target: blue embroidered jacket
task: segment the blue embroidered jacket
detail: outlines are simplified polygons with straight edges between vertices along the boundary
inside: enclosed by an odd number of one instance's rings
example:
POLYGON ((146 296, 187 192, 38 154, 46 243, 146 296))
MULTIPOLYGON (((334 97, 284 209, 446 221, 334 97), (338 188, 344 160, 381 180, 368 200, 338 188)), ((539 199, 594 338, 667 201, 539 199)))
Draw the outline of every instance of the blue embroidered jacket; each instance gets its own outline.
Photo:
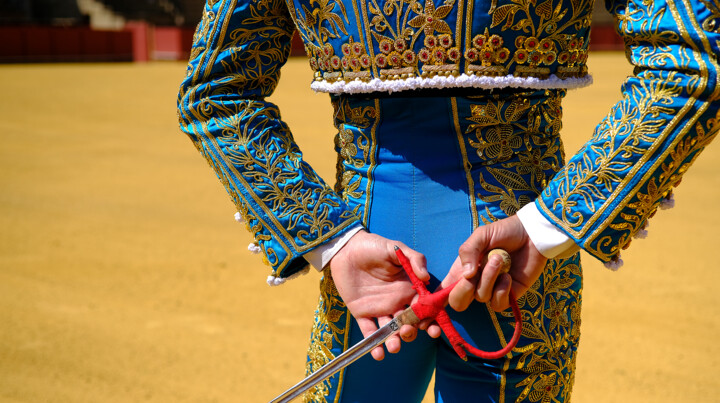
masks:
MULTIPOLYGON (((208 0, 194 39, 193 50, 178 101, 180 124, 223 182, 272 267, 274 276, 288 278, 308 265, 302 255, 360 222, 352 210, 305 162, 277 108, 265 101, 277 84, 280 69, 289 55, 291 34, 298 29, 315 75, 311 85, 316 91, 336 93, 396 92, 424 88, 571 88, 590 84, 586 63, 593 0, 208 0)), ((626 45, 627 58, 636 66, 635 75, 624 82, 624 97, 597 128, 591 140, 559 172, 535 202, 542 213, 590 253, 605 262, 615 259, 682 177, 683 173, 720 128, 717 54, 720 47, 720 0, 626 0, 606 2, 626 45)))

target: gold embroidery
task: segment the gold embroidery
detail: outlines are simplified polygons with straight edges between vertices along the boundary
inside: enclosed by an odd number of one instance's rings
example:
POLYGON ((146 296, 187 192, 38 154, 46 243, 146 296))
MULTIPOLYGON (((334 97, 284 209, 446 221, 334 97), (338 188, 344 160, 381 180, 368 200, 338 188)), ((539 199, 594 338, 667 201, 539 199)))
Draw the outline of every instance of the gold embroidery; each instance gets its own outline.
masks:
MULTIPOLYGON (((547 178, 556 172, 562 164, 564 157, 562 145, 558 138, 561 125, 561 113, 560 103, 564 92, 555 92, 547 91, 542 102, 530 103, 531 93, 522 93, 496 100, 491 100, 484 104, 471 106, 471 116, 467 119, 474 122, 467 127, 466 133, 474 133, 475 139, 469 137, 468 142, 476 150, 476 154, 488 164, 487 171, 495 182, 488 181, 481 174, 480 183, 486 193, 477 195, 486 203, 497 204, 506 215, 514 215, 519 208, 531 201, 547 185, 547 178), (498 163, 501 169, 492 165, 498 163)), ((494 218, 490 211, 486 210, 491 222, 494 218)))
POLYGON ((374 77, 384 80, 396 80, 416 77, 457 76, 461 73, 479 76, 504 76, 510 74, 520 77, 548 78, 553 73, 562 79, 587 76, 587 37, 593 0, 546 0, 538 4, 533 0, 512 0, 506 4, 491 7, 489 11, 491 25, 483 27, 484 32, 473 32, 473 15, 469 13, 463 18, 463 6, 471 9, 473 4, 459 3, 455 0, 445 0, 437 3, 432 0, 377 0, 361 1, 360 9, 365 9, 366 13, 355 10, 354 20, 349 19, 342 3, 335 0, 291 0, 302 4, 291 8, 304 41, 316 81, 334 82, 359 80, 368 82, 374 77), (454 31, 449 23, 455 18, 457 23, 454 31), (462 72, 460 65, 465 60, 462 72))
MULTIPOLYGON (((591 18, 592 0, 574 0, 569 2, 569 10, 567 2, 551 0, 545 0, 538 4, 533 0, 512 0, 507 4, 497 6, 493 4, 489 11, 492 20, 490 28, 501 27, 502 31, 510 30, 531 34, 518 36, 515 41, 516 49, 512 59, 503 67, 508 68, 515 62, 515 75, 548 78, 552 69, 543 66, 559 65, 556 74, 559 78, 578 77, 588 74, 585 65, 587 58, 585 38, 576 36, 578 31, 589 27, 591 18)), ((474 71, 468 66, 468 73, 474 71)))
POLYGON ((515 130, 513 126, 529 108, 529 101, 525 99, 513 98, 506 108, 504 99, 497 103, 489 102, 483 105, 473 105, 471 109, 472 115, 469 119, 477 123, 468 126, 467 131, 474 131, 477 141, 469 140, 470 144, 475 148, 478 155, 482 158, 502 161, 506 160, 513 154, 514 150, 524 145, 521 137, 515 134, 515 130))
POLYGON ((337 169, 338 181, 336 185, 336 192, 342 195, 343 200, 350 205, 355 205, 354 211, 358 214, 360 205, 351 200, 363 198, 364 191, 360 189, 362 177, 359 171, 373 165, 367 163, 370 156, 372 143, 363 133, 377 122, 377 108, 369 106, 352 108, 345 99, 333 102, 336 113, 335 124, 338 130, 335 140, 335 146, 339 153, 337 169))
MULTIPOLYGON (((560 103, 565 91, 534 92, 485 98, 479 97, 483 102, 470 104, 465 131, 465 138, 458 138, 462 146, 466 141, 475 150, 484 166, 476 181, 468 178, 470 189, 476 182, 483 188, 477 195, 484 203, 484 211, 479 216, 485 224, 514 213, 524 204, 531 201, 541 190, 541 185, 563 164, 562 144, 559 140, 561 112, 560 103), (510 153, 499 146, 492 149, 486 133, 494 127, 499 138, 500 126, 505 134, 510 153)), ((511 396, 518 401, 550 402, 557 400, 569 400, 574 378, 576 349, 579 338, 581 287, 581 272, 578 256, 569 259, 549 261, 543 275, 519 301, 523 319, 523 336, 521 344, 513 350, 513 355, 503 363, 500 381, 500 400, 504 401, 511 396), (527 375, 518 381, 515 370, 513 376, 506 377, 508 369, 524 371, 527 375)), ((502 319, 511 319, 512 313, 502 312, 502 319)), ((495 314, 490 310, 490 317, 499 329, 495 314)), ((504 338, 500 330, 499 338, 502 345, 504 338)), ((471 166, 465 173, 472 172, 471 166)))
POLYGON ((689 2, 664 2, 657 6, 652 1, 632 3, 633 7, 624 8, 620 3, 615 10, 626 42, 633 45, 629 56, 639 67, 636 78, 627 82, 625 99, 619 103, 598 129, 595 136, 582 153, 585 157, 583 161, 573 160, 568 164, 569 170, 562 173, 549 189, 548 195, 539 206, 551 216, 559 218, 558 223, 575 238, 581 239, 586 250, 603 260, 612 260, 621 248, 627 247, 631 237, 653 212, 651 197, 663 197, 667 192, 656 177, 663 172, 663 166, 672 160, 671 154, 689 137, 695 136, 694 130, 720 89, 708 87, 711 70, 719 69, 715 59, 702 56, 712 51, 707 35, 694 18, 689 2), (661 31, 660 21, 672 18, 676 23, 677 31, 661 31), (572 201, 563 197, 578 183, 584 188, 572 201), (554 200, 553 209, 543 203, 549 198, 554 200), (611 170, 610 165, 619 168, 623 178, 611 170), (632 220, 628 225, 622 224, 625 215, 632 220), (616 146, 627 147, 622 153, 616 152, 616 146), (600 173, 595 169, 596 162, 603 165, 600 173), (643 218, 633 217, 640 213, 647 213, 643 218), (565 213, 571 209, 577 213, 565 213), (587 181, 596 187, 587 186, 587 181), (657 110, 649 113, 651 107, 657 110))
POLYGON ((436 32, 447 34, 453 33, 450 27, 443 19, 448 16, 453 7, 454 1, 445 2, 444 4, 436 9, 434 2, 431 0, 426 0, 423 12, 421 12, 414 18, 409 21, 408 25, 415 28, 422 29, 427 36, 432 35, 436 32))
MULTIPOLYGON (((644 193, 638 192, 636 202, 628 203, 627 208, 633 210, 633 215, 628 210, 620 214, 625 222, 618 224, 611 224, 610 227, 617 230, 629 229, 631 234, 636 233, 648 217, 654 214, 658 206, 659 201, 670 194, 672 187, 677 186, 685 172, 699 154, 698 152, 706 147, 717 135, 717 130, 713 131, 714 121, 708 121, 708 131, 698 122, 695 127, 697 133, 697 137, 686 138, 678 144, 676 148, 670 152, 669 159, 661 165, 661 172, 659 176, 650 180, 644 193)), ((619 246, 623 247, 625 243, 621 242, 619 246)))
MULTIPOLYGON (((321 294, 313 325, 308 353, 308 360, 306 364, 306 376, 311 374, 335 358, 335 354, 331 351, 339 345, 343 350, 347 347, 348 325, 350 316, 344 303, 340 298, 329 271, 326 270, 320 285, 321 294)), ((303 394, 303 402, 326 403, 329 392, 335 377, 342 378, 343 372, 321 382, 303 394)), ((341 388, 339 384, 334 390, 339 391, 341 388)))
POLYGON ((361 79, 365 81, 370 79, 370 71, 359 71, 362 69, 368 69, 371 64, 371 59, 365 52, 365 50, 361 43, 353 42, 352 37, 350 37, 350 41, 342 45, 343 57, 341 61, 341 65, 345 71, 344 77, 351 80, 354 79, 361 79))
MULTIPOLYGON (((339 56, 334 54, 334 49, 328 41, 349 34, 346 27, 348 19, 343 1, 327 0, 309 0, 310 9, 302 4, 303 13, 293 7, 295 11, 294 20, 298 27, 308 54, 311 68, 315 71, 315 80, 325 79, 331 82, 341 78, 341 73, 336 73, 343 64, 339 56), (335 12, 336 8, 340 11, 335 12)), ((346 63, 350 66, 350 57, 346 63)), ((356 56, 361 58, 362 52, 356 56)), ((359 58, 356 63, 361 63, 359 58)))
POLYGON ((486 27, 484 34, 475 36, 471 42, 472 47, 469 47, 465 52, 466 59, 471 62, 480 61, 480 66, 472 64, 468 66, 468 71, 490 76, 503 76, 508 74, 508 71, 504 64, 508 60, 510 53, 509 49, 503 46, 504 44, 503 38, 496 34, 490 35, 486 27))
POLYGON ((710 15, 704 20, 702 24, 702 28, 706 31, 720 33, 720 0, 698 0, 710 11, 710 15))
MULTIPOLYGON (((276 270, 275 275, 281 275, 298 253, 310 249, 357 220, 349 210, 337 213, 340 200, 302 160, 301 155, 275 107, 261 100, 273 91, 279 76, 279 68, 288 56, 290 37, 294 28, 283 0, 258 0, 239 10, 234 1, 210 1, 196 33, 197 48, 202 50, 190 63, 191 73, 183 84, 180 113, 181 127, 188 133, 224 183, 239 210, 246 218, 249 228, 264 251, 264 257, 276 270), (216 21, 216 14, 229 16, 216 21)), ((298 264, 291 267, 297 271, 298 264)))
POLYGON ((449 66, 446 62, 457 62, 460 58, 460 49, 452 47, 453 41, 451 36, 452 30, 444 20, 454 8, 455 0, 447 0, 437 8, 432 0, 426 0, 424 7, 417 1, 397 2, 388 2, 381 8, 375 0, 371 0, 369 4, 369 10, 373 16, 370 24, 373 36, 377 42, 381 54, 376 55, 375 62, 381 68, 379 77, 384 78, 401 79, 417 75, 417 60, 430 65, 423 67, 422 76, 457 74, 458 70, 456 66, 449 66), (416 42, 422 33, 426 36, 423 42, 425 46, 417 54, 413 51, 416 42), (411 12, 417 15, 413 19, 407 20, 411 12), (390 21, 390 16, 395 16, 395 25, 390 21), (441 34, 439 38, 435 36, 436 32, 441 34))
POLYGON ((327 43, 328 39, 340 37, 340 34, 348 35, 346 24, 338 13, 333 11, 337 7, 347 23, 348 20, 345 8, 344 3, 340 1, 326 0, 309 0, 309 5, 313 8, 310 10, 303 5, 304 18, 298 18, 297 21, 301 24, 303 31, 307 32, 309 41, 317 46, 327 43), (312 7, 313 3, 317 6, 312 7))
MULTIPOLYGON (((527 193, 533 190, 528 183, 519 175, 509 170, 488 168, 489 173, 503 186, 494 186, 480 175, 480 181, 482 188, 490 194, 479 193, 478 196, 483 202, 490 204, 497 204, 505 215, 509 216, 514 215, 524 205, 532 201, 531 197, 527 193)), ((490 216, 490 219, 494 221, 495 217, 490 216)))
POLYGON ((639 47, 643 50, 633 52, 632 56, 634 64, 648 66, 652 65, 673 66, 677 68, 682 66, 681 60, 689 58, 689 49, 678 48, 672 45, 677 44, 680 38, 677 32, 665 30, 660 30, 662 18, 668 12, 664 6, 652 12, 652 8, 647 7, 637 7, 625 13, 616 13, 619 24, 619 28, 627 49, 634 47, 639 47))
MULTIPOLYGON (((278 128, 272 134, 266 130, 260 130, 264 135, 256 136, 257 129, 264 128, 272 124, 279 116, 279 111, 264 104, 253 101, 246 101, 240 113, 232 115, 225 121, 218 122, 224 133, 217 139, 228 145, 225 152, 226 157, 233 165, 246 168, 237 175, 247 179, 249 187, 254 189, 261 204, 274 212, 275 219, 284 219, 288 222, 283 228, 289 232, 298 227, 304 227, 308 229, 298 231, 295 242, 306 244, 312 242, 311 237, 321 238, 328 232, 335 229, 335 224, 329 217, 328 208, 339 206, 333 199, 334 194, 331 189, 324 187, 319 189, 304 188, 305 181, 292 181, 300 167, 300 153, 286 128, 278 128), (266 115, 259 115, 254 112, 260 109, 264 110, 266 115), (247 119, 243 124, 238 123, 247 119)), ((323 182, 314 172, 308 170, 303 172, 308 182, 315 183, 323 182)))
MULTIPOLYGON (((371 186, 371 173, 375 165, 375 151, 376 143, 374 135, 379 118, 379 101, 375 100, 373 106, 351 106, 345 97, 332 98, 335 114, 335 125, 338 131, 335 141, 338 154, 336 190, 350 206, 354 206, 353 211, 359 215, 360 209, 364 207, 363 222, 366 223, 371 197, 360 189, 363 174, 367 176, 367 187, 371 186), (356 200, 366 196, 364 206, 356 200), (364 135, 370 127, 370 136, 364 135)), ((305 373, 310 374, 335 358, 333 351, 342 352, 348 348, 351 317, 335 286, 329 269, 326 269, 320 285, 321 295, 312 331, 305 373)), ((342 389, 344 370, 333 377, 320 383, 303 395, 303 401, 327 403, 329 394, 333 391, 338 392, 342 389)), ((341 396, 336 393, 335 402, 341 396)))
MULTIPOLYGON (((564 401, 568 400, 573 386, 576 355, 576 348, 579 341, 581 291, 579 285, 581 274, 580 266, 572 260, 549 260, 543 275, 518 302, 523 318, 523 338, 530 339, 528 343, 513 350, 514 355, 520 354, 516 362, 516 367, 527 373, 527 377, 514 386, 522 389, 517 401, 528 399, 532 402, 547 402, 559 400, 564 401)), ((513 313, 503 312, 503 316, 510 317, 513 313)))
POLYGON ((425 47, 421 48, 418 54, 418 59, 423 62, 422 73, 422 77, 430 77, 438 75, 457 75, 459 71, 458 63, 461 56, 461 52, 459 48, 454 45, 453 37, 449 34, 443 34, 438 37, 434 35, 427 35, 424 40, 425 47))
POLYGON ((594 214, 597 202, 606 200, 608 194, 612 193, 627 176, 621 173, 635 166, 640 166, 650 153, 637 145, 641 143, 651 142, 655 139, 650 134, 660 132, 667 122, 666 116, 675 112, 672 108, 664 107, 683 90, 670 76, 667 81, 657 81, 649 83, 643 80, 638 83, 639 87, 633 87, 631 93, 626 95, 625 101, 617 105, 618 112, 603 121, 596 131, 592 141, 605 144, 592 147, 596 154, 591 160, 589 154, 581 161, 571 161, 566 166, 564 176, 568 177, 573 173, 567 182, 573 184, 571 189, 563 187, 559 189, 560 197, 554 201, 553 208, 560 207, 563 221, 573 232, 582 231, 585 219, 583 215, 573 209, 578 204, 578 200, 582 200, 585 207, 594 214), (638 161, 633 161, 628 157, 632 155, 641 155, 638 161))

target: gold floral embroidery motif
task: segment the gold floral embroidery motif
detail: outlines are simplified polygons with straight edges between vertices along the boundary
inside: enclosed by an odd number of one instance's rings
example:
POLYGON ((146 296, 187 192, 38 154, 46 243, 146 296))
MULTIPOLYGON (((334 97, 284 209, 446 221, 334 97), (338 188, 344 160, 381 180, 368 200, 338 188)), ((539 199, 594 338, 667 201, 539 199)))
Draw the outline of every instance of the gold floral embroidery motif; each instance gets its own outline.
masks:
MULTIPOLYGON (((659 201, 666 197, 672 192, 672 188, 679 184, 683 175, 699 155, 699 151, 703 149, 717 136, 718 130, 715 119, 710 119, 706 130, 699 121, 695 127, 697 137, 684 138, 670 154, 668 160, 661 164, 661 172, 659 176, 650 180, 645 190, 637 193, 637 201, 626 204, 627 210, 620 214, 624 222, 617 224, 611 224, 610 228, 617 230, 629 230, 630 234, 634 234, 638 229, 642 227, 647 219, 656 213, 659 201)), ((629 236, 625 236, 619 243, 621 248, 627 248, 630 242, 629 236)), ((720 116, 720 110, 717 115, 720 116)))
POLYGON ((415 71, 416 57, 415 53, 407 49, 407 45, 405 39, 397 39, 393 41, 386 39, 380 39, 379 48, 382 53, 375 56, 375 61, 376 65, 381 68, 380 72, 381 78, 391 77, 396 79, 399 78, 407 78, 413 75, 415 71))
POLYGON ((367 54, 361 43, 354 42, 350 36, 350 41, 342 45, 341 49, 343 53, 343 57, 341 60, 341 65, 344 71, 344 78, 349 79, 360 79, 366 81, 370 79, 370 72, 366 70, 371 66, 371 59, 367 54))
POLYGON ((652 133, 660 132, 667 122, 667 115, 674 113, 674 109, 666 107, 682 90, 670 75, 667 81, 640 81, 617 107, 598 127, 593 138, 593 155, 585 154, 583 161, 570 161, 564 169, 564 175, 573 185, 571 189, 560 188, 560 197, 553 202, 553 209, 560 208, 562 221, 568 227, 578 232, 586 222, 582 214, 572 212, 579 202, 592 213, 596 212, 597 204, 605 200, 624 179, 624 173, 638 163, 629 157, 645 154, 645 149, 637 145, 653 141, 652 133))
MULTIPOLYGON (((466 128, 466 134, 474 134, 474 140, 470 135, 467 140, 476 153, 487 166, 487 176, 480 175, 479 182, 484 192, 477 195, 484 202, 498 205, 504 214, 508 216, 515 214, 521 207, 534 199, 546 185, 548 177, 555 173, 563 163, 564 155, 559 136, 562 113, 560 105, 564 92, 547 91, 542 101, 530 101, 531 93, 522 93, 471 106, 471 115, 468 119, 473 122, 466 128)), ((491 222, 496 218, 487 208, 483 222, 491 222)))
MULTIPOLYGON (((238 212, 241 214, 247 231, 252 234, 254 241, 268 241, 272 237, 262 234, 263 228, 258 219, 239 196, 236 190, 232 187, 231 182, 226 173, 215 161, 205 149, 201 141, 192 141, 196 148, 207 161, 218 175, 219 180, 230 196, 238 212)), ((263 253, 262 259, 264 264, 268 265, 270 264, 266 256, 268 253, 275 254, 271 247, 263 253)), ((259 245, 263 248, 263 243, 259 245)))
POLYGON ((702 26, 703 30, 710 32, 720 33, 720 0, 698 0, 711 12, 707 19, 702 22, 702 26))
POLYGON ((304 18, 298 14, 297 22, 307 34, 309 42, 318 47, 325 43, 332 38, 338 38, 341 34, 348 35, 346 24, 348 20, 344 4, 342 1, 326 0, 309 0, 310 9, 302 5, 304 18), (337 8, 340 12, 342 16, 333 10, 337 8))
POLYGON ((290 275, 299 269, 303 261, 297 259, 297 253, 312 247, 356 220, 351 213, 341 208, 338 198, 301 159, 301 155, 275 107, 261 100, 273 91, 279 76, 279 68, 288 56, 290 39, 294 28, 288 14, 285 2, 281 0, 258 0, 240 8, 235 1, 209 1, 195 37, 197 51, 189 64, 190 74, 186 77, 181 90, 179 116, 182 128, 190 137, 221 179, 238 209, 245 217, 250 230, 264 251, 264 259, 275 268, 274 275, 290 275), (215 15, 228 15, 218 20, 215 15))
MULTIPOLYGON (((497 204, 503 213, 507 216, 514 215, 524 205, 532 201, 532 199, 528 194, 532 189, 522 176, 518 175, 511 171, 489 168, 488 170, 492 177, 503 185, 497 187, 484 179, 483 174, 479 176, 481 186, 487 193, 479 193, 477 197, 487 204, 497 204)), ((487 217, 482 217, 484 224, 488 224, 498 219, 486 206, 486 211, 487 217)))
MULTIPOLYGON (((332 350, 342 351, 346 346, 348 312, 344 303, 340 298, 329 271, 325 271, 323 278, 321 279, 320 288, 321 293, 312 330, 306 366, 306 376, 311 374, 336 357, 332 350)), ((321 382, 303 394, 303 402, 327 403, 327 397, 332 386, 332 382, 338 382, 342 375, 338 374, 321 382)))
POLYGON ((660 200, 667 196, 709 137, 701 115, 712 110, 712 103, 718 92, 712 85, 718 62, 706 53, 712 46, 706 32, 699 29, 706 21, 693 21, 694 16, 684 14, 679 7, 688 7, 689 3, 661 2, 632 0, 616 3, 614 11, 628 50, 628 57, 636 67, 636 73, 624 85, 624 97, 598 127, 593 137, 551 184, 539 203, 540 207, 572 236, 581 242, 585 250, 604 261, 618 259, 618 252, 628 246, 632 238, 654 213, 660 200), (676 30, 669 21, 675 21, 676 30), (696 41, 705 44, 699 48, 696 41))
MULTIPOLYGON (((577 349, 580 335, 581 289, 581 270, 579 264, 579 255, 567 260, 550 260, 543 275, 518 302, 523 320, 523 338, 529 341, 513 350, 515 367, 527 373, 527 377, 514 386, 522 389, 516 401, 548 402, 569 400, 573 384, 577 349)), ((502 316, 511 317, 512 313, 503 311, 502 316)))
POLYGON ((462 53, 458 47, 454 45, 453 37, 449 34, 443 34, 439 36, 431 35, 426 36, 424 40, 424 46, 418 53, 418 59, 424 63, 422 70, 422 77, 441 75, 457 75, 459 71, 458 63, 461 57, 462 53))
POLYGON ((680 37, 677 32, 660 29, 662 19, 668 12, 665 6, 653 11, 652 2, 648 2, 649 7, 632 7, 629 11, 615 13, 619 23, 619 31, 623 38, 628 53, 633 46, 645 49, 626 54, 635 64, 648 66, 653 65, 658 65, 666 67, 684 68, 682 60, 687 60, 691 58, 689 54, 690 50, 672 45, 679 43, 680 37))
POLYGON ((515 126, 522 116, 529 108, 529 101, 525 99, 515 98, 508 102, 501 100, 496 103, 490 102, 484 105, 475 105, 471 106, 472 115, 470 119, 475 123, 468 126, 467 132, 474 131, 477 141, 470 139, 470 143, 476 150, 479 157, 494 160, 505 161, 513 154, 515 150, 524 145, 521 135, 516 135, 515 126))
POLYGON ((375 63, 380 69, 380 78, 400 79, 416 76, 418 71, 418 61, 425 63, 422 72, 422 76, 457 74, 458 70, 456 65, 449 66, 448 62, 456 63, 460 59, 461 53, 457 47, 453 47, 452 30, 445 20, 454 8, 456 0, 447 0, 437 7, 432 0, 426 0, 424 6, 418 1, 388 1, 381 8, 375 0, 369 0, 369 11, 373 17, 370 23, 371 31, 381 53, 375 57, 375 63), (425 46, 416 53, 414 50, 417 42, 424 33, 425 38, 422 42, 425 46), (409 18, 411 14, 416 16, 409 18), (440 36, 434 36, 437 32, 440 36))
MULTIPOLYGON (((486 224, 504 216, 512 215, 541 192, 547 181, 563 164, 564 155, 559 136, 562 114, 561 103, 565 91, 539 91, 500 96, 471 106, 466 131, 467 140, 485 166, 477 181, 483 190, 476 195, 485 203, 485 211, 479 214, 481 220, 486 224), (496 210, 500 215, 492 214, 496 210)), ((581 272, 578 256, 564 260, 550 260, 542 276, 518 302, 523 319, 522 343, 513 350, 513 357, 508 365, 527 374, 523 379, 507 384, 508 395, 518 396, 516 401, 547 402, 568 400, 573 386, 577 346, 580 334, 581 284, 581 272)), ((513 313, 503 312, 503 316, 510 319, 513 313)))
MULTIPOLYGON (((339 55, 335 55, 334 49, 329 42, 330 39, 336 39, 348 35, 347 26, 349 22, 344 2, 334 0, 309 0, 308 4, 310 8, 302 4, 302 14, 296 9, 295 20, 307 51, 311 68, 315 71, 315 80, 327 79, 329 81, 335 81, 341 78, 341 74, 337 71, 344 65, 339 55)), ((346 63, 350 66, 349 59, 346 63)))
POLYGON ((514 40, 516 48, 513 57, 505 67, 516 64, 515 75, 547 78, 551 72, 550 65, 559 64, 556 74, 561 78, 582 76, 588 73, 585 64, 587 60, 587 52, 585 40, 577 35, 578 30, 589 28, 593 0, 575 0, 568 2, 553 0, 544 0, 538 4, 533 0, 512 0, 507 4, 497 6, 495 2, 489 12, 492 21, 489 28, 500 27, 502 31, 510 30, 529 34, 529 36, 521 35, 514 40))
POLYGON ((335 190, 352 209, 357 216, 365 218, 367 212, 361 212, 365 203, 361 200, 366 196, 366 190, 361 187, 365 180, 370 181, 370 171, 374 168, 373 159, 373 142, 368 133, 370 128, 376 124, 378 117, 378 112, 375 106, 361 106, 351 107, 345 98, 333 99, 333 105, 335 109, 335 125, 338 130, 335 140, 335 147, 338 153, 338 158, 336 168, 336 181, 335 190))
POLYGON ((315 79, 320 80, 324 79, 330 82, 336 81, 343 78, 350 80, 359 80, 368 81, 371 75, 368 70, 372 63, 364 48, 361 43, 354 42, 350 36, 349 42, 345 43, 341 46, 342 53, 342 57, 335 55, 333 47, 329 44, 325 44, 319 52, 317 57, 310 57, 310 66, 315 70, 320 69, 325 71, 325 73, 315 72, 315 79), (343 73, 339 72, 342 68, 343 73))
POLYGON ((490 35, 486 27, 485 33, 476 35, 471 42, 471 46, 465 52, 466 59, 470 62, 480 61, 481 65, 471 64, 468 68, 469 72, 475 73, 479 72, 485 75, 492 76, 503 76, 508 74, 508 70, 505 64, 509 57, 510 53, 509 49, 503 46, 504 44, 502 37, 496 34, 490 35))
POLYGON ((479 76, 504 76, 510 74, 521 77, 549 78, 552 73, 561 78, 573 78, 587 76, 587 37, 593 0, 545 0, 538 3, 534 0, 510 0, 501 5, 493 4, 489 10, 490 26, 474 26, 472 13, 464 16, 473 6, 466 3, 459 4, 457 0, 369 0, 360 2, 349 20, 345 7, 337 0, 287 0, 292 4, 298 3, 296 18, 317 81, 370 81, 375 73, 381 80, 395 80, 417 77, 458 76, 462 73, 479 76), (368 14, 367 19, 361 13, 365 6, 368 14), (478 28, 485 31, 472 32, 478 28))
MULTIPOLYGON (((286 128, 276 129, 275 136, 266 130, 261 130, 263 135, 255 137, 251 128, 257 129, 265 127, 278 119, 279 111, 264 104, 253 101, 246 101, 244 110, 238 114, 231 116, 228 121, 219 123, 226 131, 219 139, 230 146, 226 148, 226 156, 233 165, 249 168, 242 171, 241 175, 253 184, 253 190, 259 194, 263 203, 274 213, 275 218, 287 220, 285 230, 290 231, 301 225, 309 229, 298 231, 296 237, 298 243, 310 243, 310 237, 321 237, 327 232, 335 228, 335 223, 328 217, 327 208, 337 207, 332 190, 328 187, 303 189, 304 182, 294 183, 289 179, 297 177, 297 170, 303 168, 299 166, 300 152, 286 128), (260 109, 265 110, 264 116, 254 113, 260 109)), ((308 182, 321 184, 324 182, 313 171, 304 170, 304 174, 308 182)))

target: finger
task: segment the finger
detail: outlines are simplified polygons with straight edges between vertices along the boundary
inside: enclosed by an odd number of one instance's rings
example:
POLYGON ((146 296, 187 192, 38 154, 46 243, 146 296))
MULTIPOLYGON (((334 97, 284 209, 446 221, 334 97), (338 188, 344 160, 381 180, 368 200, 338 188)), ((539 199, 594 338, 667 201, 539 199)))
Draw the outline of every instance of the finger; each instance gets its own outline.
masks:
POLYGON ((433 323, 427 328, 427 332, 430 337, 435 339, 440 337, 442 333, 442 329, 440 327, 437 323, 433 323))
MULTIPOLYGON (((356 318, 357 323, 364 337, 368 337, 378 329, 378 328, 374 320, 367 318, 356 318)), ((378 346, 371 351, 371 354, 374 359, 378 361, 382 360, 384 357, 384 350, 382 346, 378 346)))
POLYGON ((398 353, 400 351, 401 345, 401 341, 400 337, 396 334, 391 336, 385 341, 385 346, 388 352, 392 354, 398 353))
POLYGON ((456 257, 448 273, 442 281, 435 291, 451 286, 454 283, 460 278, 464 277, 470 279, 474 276, 465 277, 461 266, 462 264, 459 257, 456 257))
MULTIPOLYGON (((430 276, 427 270, 427 264, 426 257, 422 254, 408 247, 400 242, 393 242, 388 245, 399 247, 403 253, 409 260, 413 271, 418 278, 422 281, 429 281, 430 276)), ((395 264, 400 265, 400 263, 393 246, 391 256, 392 256, 392 260, 395 264)))
POLYGON ((437 338, 442 334, 442 330, 438 324, 432 319, 423 319, 418 325, 419 330, 424 330, 433 338, 437 338))
POLYGON ((480 276, 480 280, 476 292, 475 299, 481 302, 489 302, 493 296, 493 291, 496 280, 503 266, 503 259, 499 256, 495 255, 490 257, 488 261, 483 268, 480 276))
POLYGON ((418 329, 423 330, 427 330, 430 325, 433 324, 434 320, 432 319, 425 319, 418 323, 418 329))
POLYGON ((499 276, 494 288, 491 303, 491 307, 497 312, 504 311, 510 306, 509 299, 510 290, 512 286, 512 278, 509 274, 504 273, 499 276))
POLYGON ((402 341, 407 342, 411 342, 416 339, 417 333, 417 328, 411 325, 403 325, 400 329, 399 334, 402 341))
MULTIPOLYGON (((400 337, 396 334, 389 337, 385 342, 385 346, 388 352, 393 354, 400 351, 401 343, 400 337)), ((378 323, 379 327, 383 327, 392 320, 392 317, 388 316, 378 318, 378 323)))
POLYGON ((469 280, 465 278, 461 278, 450 292, 448 299, 449 305, 456 311, 460 312, 468 308, 468 307, 475 297, 475 291, 478 280, 478 276, 477 276, 469 280))
POLYGON ((466 241, 459 248, 458 253, 463 269, 463 274, 465 278, 470 278, 476 275, 483 252, 488 248, 489 236, 486 227, 483 226, 476 229, 466 241))
POLYGON ((376 346, 371 352, 371 356, 377 361, 381 361, 384 359, 385 351, 384 353, 384 348, 381 346, 376 346))

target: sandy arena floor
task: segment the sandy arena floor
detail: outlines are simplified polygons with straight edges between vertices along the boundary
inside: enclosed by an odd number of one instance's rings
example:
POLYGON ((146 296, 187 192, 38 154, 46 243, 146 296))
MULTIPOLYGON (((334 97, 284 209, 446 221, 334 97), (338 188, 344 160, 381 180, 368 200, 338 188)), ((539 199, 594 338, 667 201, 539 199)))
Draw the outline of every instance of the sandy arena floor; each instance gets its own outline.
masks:
MULTIPOLYGON (((234 209, 220 184, 176 124, 175 95, 186 66, 182 63, 97 65, 0 65, 0 229, 0 402, 264 402, 301 378, 319 276, 315 272, 276 289, 264 284, 269 270, 245 250, 250 236, 233 219, 234 209)), ((582 339, 574 396, 574 402, 717 402, 720 384, 715 372, 720 364, 718 293, 713 288, 720 278, 715 261, 719 249, 714 229, 720 227, 717 201, 720 197, 720 147, 712 144, 691 170, 676 194, 677 208, 659 213, 652 221, 649 239, 636 241, 624 255, 625 267, 613 274, 586 256, 582 339)), ((333 178, 332 129, 328 98, 309 91, 310 71, 303 59, 290 61, 274 99, 280 106, 308 159, 327 178, 333 178)), ((569 153, 576 150, 619 96, 619 83, 631 70, 620 53, 592 54, 590 64, 597 84, 588 89, 571 92, 566 99, 564 135, 569 153)))

